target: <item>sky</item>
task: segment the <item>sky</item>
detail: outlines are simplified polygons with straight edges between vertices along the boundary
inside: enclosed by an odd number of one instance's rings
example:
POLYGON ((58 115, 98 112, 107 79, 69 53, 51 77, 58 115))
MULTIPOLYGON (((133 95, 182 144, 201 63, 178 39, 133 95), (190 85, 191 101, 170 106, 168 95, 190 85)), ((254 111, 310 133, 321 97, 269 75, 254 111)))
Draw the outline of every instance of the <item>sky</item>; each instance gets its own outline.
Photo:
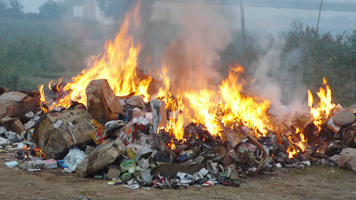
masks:
MULTIPOLYGON (((24 6, 24 11, 27 12, 39 12, 38 8, 46 2, 46 0, 22 0, 22 2, 24 6)), ((59 1, 57 0, 56 0, 57 2, 59 1)))
MULTIPOLYGON (((273 8, 263 8, 245 7, 245 14, 246 28, 252 30, 260 30, 258 29, 277 31, 285 30, 289 28, 292 21, 298 18, 304 25, 316 26, 318 15, 318 11, 312 10, 281 9, 273 8)), ((323 11, 321 15, 320 24, 320 28, 325 30, 332 29, 344 29, 351 30, 356 29, 356 12, 352 13, 350 12, 345 12, 323 11)), ((152 15, 152 20, 167 20, 168 17, 171 23, 180 23, 179 20, 174 17, 179 16, 179 12, 183 9, 183 5, 181 4, 159 2, 154 5, 155 9, 152 15)), ((38 8, 47 1, 45 0, 22 0, 25 12, 39 12, 38 8)), ((231 20, 236 20, 236 23, 239 23, 239 14, 240 10, 238 6, 214 6, 216 7, 226 13, 232 13, 231 20)), ((81 17, 83 12, 82 7, 74 7, 74 13, 75 17, 81 17)), ((97 7, 97 14, 99 21, 104 21, 100 16, 99 10, 97 7)), ((58 2, 63 0, 54 0, 58 2)))

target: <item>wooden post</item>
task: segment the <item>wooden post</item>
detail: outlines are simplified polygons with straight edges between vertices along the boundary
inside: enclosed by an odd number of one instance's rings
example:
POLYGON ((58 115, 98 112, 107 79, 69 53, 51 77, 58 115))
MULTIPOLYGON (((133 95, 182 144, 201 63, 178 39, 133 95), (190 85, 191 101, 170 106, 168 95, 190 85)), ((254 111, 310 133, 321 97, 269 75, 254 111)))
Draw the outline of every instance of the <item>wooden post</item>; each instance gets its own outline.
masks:
POLYGON ((240 0, 240 4, 241 20, 242 35, 243 43, 244 54, 246 57, 246 41, 245 30, 245 26, 244 11, 243 0, 240 0))
POLYGON ((320 19, 322 6, 323 0, 321 0, 321 2, 319 12, 317 24, 317 26, 316 30, 318 31, 318 28, 320 19))

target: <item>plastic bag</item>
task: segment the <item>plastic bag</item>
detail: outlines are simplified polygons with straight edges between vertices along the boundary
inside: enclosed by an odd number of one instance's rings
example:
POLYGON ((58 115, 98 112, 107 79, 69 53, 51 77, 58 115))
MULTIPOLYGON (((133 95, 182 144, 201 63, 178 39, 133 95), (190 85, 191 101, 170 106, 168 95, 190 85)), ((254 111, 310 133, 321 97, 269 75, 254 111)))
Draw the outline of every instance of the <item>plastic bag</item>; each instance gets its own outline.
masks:
POLYGON ((77 166, 83 159, 87 157, 87 155, 82 151, 76 148, 72 149, 71 149, 68 154, 64 157, 64 163, 72 172, 75 171, 75 170, 77 166))
POLYGON ((10 141, 7 139, 0 137, 0 146, 5 146, 10 145, 10 141))

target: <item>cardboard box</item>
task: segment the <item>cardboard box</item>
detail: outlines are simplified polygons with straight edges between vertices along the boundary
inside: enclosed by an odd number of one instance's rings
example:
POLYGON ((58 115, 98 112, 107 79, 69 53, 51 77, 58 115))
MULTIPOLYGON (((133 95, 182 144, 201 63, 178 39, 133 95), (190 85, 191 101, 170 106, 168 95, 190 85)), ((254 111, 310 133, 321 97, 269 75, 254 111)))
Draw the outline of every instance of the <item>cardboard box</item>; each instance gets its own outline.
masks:
POLYGON ((94 173, 98 171, 107 166, 115 161, 117 157, 125 153, 125 149, 126 147, 118 137, 115 141, 113 141, 106 145, 101 147, 97 147, 94 151, 77 165, 76 172, 79 175, 83 177, 94 173))
POLYGON ((10 130, 11 130, 18 133, 19 134, 20 134, 24 131, 26 131, 26 129, 22 123, 18 118, 14 123, 12 123, 11 127, 10 125, 10 130))
POLYGON ((95 120, 101 123, 105 123, 112 120, 117 120, 119 113, 124 114, 121 104, 119 100, 115 95, 107 81, 108 80, 102 79, 92 80, 88 85, 86 89, 87 101, 88 110, 95 120))
POLYGON ((92 138, 96 145, 98 145, 109 135, 106 132, 105 125, 102 125, 94 131, 90 136, 92 138))
POLYGON ((96 129, 90 125, 95 123, 95 121, 90 114, 86 109, 84 105, 80 104, 69 109, 59 112, 51 113, 46 115, 39 125, 39 126, 35 131, 32 137, 37 145, 42 151, 49 159, 53 158, 57 160, 62 158, 68 153, 69 149, 74 147, 85 143, 87 144, 93 143, 90 134, 96 129), (53 125, 56 121, 61 120, 63 121, 62 125, 57 130, 53 125), (69 125, 70 121, 73 125, 69 125))
POLYGON ((110 164, 109 167, 108 174, 107 172, 107 177, 110 179, 115 179, 113 178, 118 179, 120 177, 121 173, 120 166, 114 164, 110 164))
POLYGON ((4 114, 11 117, 17 116, 20 117, 25 117, 25 114, 31 111, 35 112, 39 109, 40 103, 40 99, 37 97, 32 97, 25 93, 19 92, 4 92, 0 97, 0 115, 4 114))
POLYGON ((0 126, 3 126, 7 129, 9 129, 12 124, 18 119, 19 119, 19 117, 15 117, 3 116, 5 117, 1 117, 0 120, 0 126))

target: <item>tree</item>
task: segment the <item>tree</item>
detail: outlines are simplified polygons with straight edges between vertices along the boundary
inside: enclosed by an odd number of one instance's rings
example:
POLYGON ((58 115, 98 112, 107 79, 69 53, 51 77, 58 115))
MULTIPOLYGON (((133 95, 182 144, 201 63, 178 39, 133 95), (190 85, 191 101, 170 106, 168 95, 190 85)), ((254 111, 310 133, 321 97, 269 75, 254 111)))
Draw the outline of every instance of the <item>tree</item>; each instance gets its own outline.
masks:
POLYGON ((111 19, 118 20, 123 19, 127 11, 139 2, 140 2, 141 6, 140 12, 141 18, 144 21, 149 21, 151 17, 151 13, 153 9, 153 5, 155 1, 156 0, 104 0, 97 0, 97 3, 100 9, 103 13, 104 17, 109 18, 113 18, 111 19))
POLYGON ((8 0, 9 2, 10 8, 17 11, 21 12, 24 6, 22 5, 22 1, 20 0, 8 0))
POLYGON ((8 5, 5 0, 0 0, 0 11, 2 11, 8 8, 8 5))
POLYGON ((23 6, 20 0, 0 0, 0 17, 20 18, 24 17, 24 13, 22 12, 23 6))
POLYGON ((47 0, 47 2, 40 6, 39 9, 39 14, 47 18, 51 19, 58 20, 63 18, 63 14, 66 12, 66 8, 64 4, 61 2, 55 2, 52 0, 47 0))

